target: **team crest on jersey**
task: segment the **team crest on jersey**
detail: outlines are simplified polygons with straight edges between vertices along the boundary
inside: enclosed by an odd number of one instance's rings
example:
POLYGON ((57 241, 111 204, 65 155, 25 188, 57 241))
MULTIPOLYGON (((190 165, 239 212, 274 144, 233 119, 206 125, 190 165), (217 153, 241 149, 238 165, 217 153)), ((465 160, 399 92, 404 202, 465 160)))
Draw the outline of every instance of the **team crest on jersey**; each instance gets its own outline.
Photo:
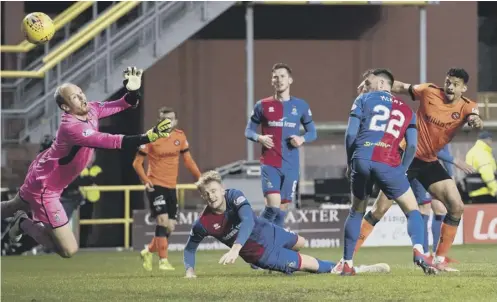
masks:
POLYGON ((291 112, 292 115, 297 116, 298 114, 297 109, 294 105, 291 112))
POLYGON ((451 116, 454 120, 458 120, 460 117, 460 113, 458 112, 453 112, 451 116))
POLYGON ((85 129, 82 134, 84 137, 87 137, 91 135, 95 132, 93 129, 85 129))
POLYGON ((179 146, 180 145, 180 141, 179 140, 175 140, 174 143, 174 145, 179 146))
POLYGON ((269 112, 274 112, 274 107, 269 107, 269 112))
POLYGON ((217 230, 221 227, 218 223, 215 223, 213 226, 214 229, 217 230))
POLYGON ((243 196, 240 196, 234 201, 235 205, 239 205, 245 201, 247 199, 243 196))
POLYGON ((287 266, 290 268, 297 268, 297 264, 296 261, 289 261, 291 262, 287 262, 287 266))
POLYGON ((54 218, 56 222, 60 222, 60 215, 59 211, 57 211, 54 216, 54 218))

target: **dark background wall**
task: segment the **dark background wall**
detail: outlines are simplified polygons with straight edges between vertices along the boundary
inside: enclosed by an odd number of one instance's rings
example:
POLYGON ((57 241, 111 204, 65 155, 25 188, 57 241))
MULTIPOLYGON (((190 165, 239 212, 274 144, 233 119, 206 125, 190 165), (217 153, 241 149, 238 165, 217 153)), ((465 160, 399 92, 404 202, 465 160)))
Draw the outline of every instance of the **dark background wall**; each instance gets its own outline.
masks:
MULTIPOLYGON (((399 80, 414 83, 419 82, 419 11, 416 7, 358 6, 255 6, 255 101, 271 94, 270 75, 272 65, 277 62, 285 62, 293 68, 295 81, 291 93, 305 99, 310 103, 316 122, 345 122, 363 70, 374 67, 389 67, 399 80)), ((231 9, 146 71, 144 78, 144 97, 140 110, 121 114, 102 121, 101 131, 116 133, 138 133, 152 126, 156 121, 158 108, 167 105, 177 109, 181 128, 186 131, 192 153, 202 170, 216 167, 246 157, 246 142, 243 134, 246 123, 246 79, 244 6, 238 6, 231 9)), ((444 2, 427 8, 428 28, 428 80, 442 85, 447 68, 454 66, 465 67, 472 76, 467 96, 475 99, 478 85, 478 2, 444 2)), ((72 2, 47 3, 2 1, 2 44, 16 44, 23 40, 19 27, 25 12, 42 11, 54 16, 69 6, 72 2)), ((99 151, 96 162, 104 168, 104 185, 135 184, 139 181, 131 166, 135 152, 99 151)), ((122 244, 122 225, 94 227, 88 245, 109 246, 122 244)), ((106 193, 102 195, 103 202, 95 205, 93 217, 123 217, 122 193, 106 193)), ((143 208, 142 195, 133 193, 133 208, 143 208)), ((10 69, 13 56, 2 55, 3 69, 10 69)), ((194 179, 181 167, 180 182, 187 183, 194 179)), ((331 140, 341 143, 343 137, 333 136, 331 140)), ((105 2, 100 2, 99 10, 105 9, 105 2)), ((323 138, 315 144, 331 142, 323 138)))
MULTIPOLYGON (((271 94, 270 79, 271 66, 278 61, 288 63, 294 70, 295 83, 292 87, 292 93, 307 100, 312 107, 315 120, 319 122, 332 121, 345 122, 361 74, 365 69, 382 66, 390 68, 399 80, 415 83, 419 81, 419 14, 417 8, 411 7, 350 6, 346 7, 321 6, 317 7, 292 6, 282 10, 266 7, 255 7, 255 34, 258 39, 255 43, 255 97, 259 99, 271 94), (314 40, 303 39, 306 32, 314 36, 314 40), (295 28, 295 38, 291 36, 288 27, 295 28), (278 39, 278 33, 287 39, 278 39)), ((246 157, 245 140, 243 133, 246 122, 246 102, 244 22, 243 7, 233 8, 196 36, 182 45, 147 71, 145 81, 144 128, 152 126, 156 119, 156 111, 160 106, 167 105, 177 108, 181 126, 188 136, 193 154, 203 169, 219 166, 246 157)), ((468 96, 475 98, 477 89, 477 48, 478 44, 477 3, 445 2, 428 8, 428 80, 442 85, 447 68, 457 65, 466 68, 472 76, 468 96), (452 20, 465 20, 455 24, 452 20)), ((182 181, 190 181, 188 173, 181 173, 182 181)))

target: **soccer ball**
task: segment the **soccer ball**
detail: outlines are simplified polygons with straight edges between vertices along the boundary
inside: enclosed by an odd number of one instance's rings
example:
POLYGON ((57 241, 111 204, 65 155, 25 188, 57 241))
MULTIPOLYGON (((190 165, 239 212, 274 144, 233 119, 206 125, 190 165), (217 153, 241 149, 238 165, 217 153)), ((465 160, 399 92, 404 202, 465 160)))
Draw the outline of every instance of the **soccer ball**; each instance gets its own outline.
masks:
POLYGON ((25 36, 28 41, 34 44, 43 44, 49 41, 53 37, 55 32, 55 28, 53 20, 47 15, 43 13, 39 12, 31 13, 24 17, 21 28, 25 36))

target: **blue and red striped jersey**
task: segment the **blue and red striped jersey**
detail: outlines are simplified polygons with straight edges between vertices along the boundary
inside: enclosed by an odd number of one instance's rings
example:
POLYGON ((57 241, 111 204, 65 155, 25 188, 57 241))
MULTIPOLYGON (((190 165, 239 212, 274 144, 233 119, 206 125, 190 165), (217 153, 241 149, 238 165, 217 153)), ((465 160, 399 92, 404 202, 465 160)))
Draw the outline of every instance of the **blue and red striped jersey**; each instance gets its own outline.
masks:
POLYGON ((350 117, 355 117, 360 119, 360 126, 353 147, 352 159, 357 158, 370 160, 387 164, 391 166, 395 167, 401 164, 401 157, 400 144, 404 138, 407 129, 411 127, 416 128, 416 116, 410 107, 397 97, 386 91, 376 91, 363 94, 356 98, 350 113, 350 117))
POLYGON ((263 255, 265 242, 264 233, 271 232, 272 228, 270 222, 255 215, 247 199, 241 191, 234 189, 227 189, 225 192, 226 208, 225 212, 221 214, 215 213, 207 206, 193 225, 185 250, 185 261, 188 267, 194 267, 194 257, 192 254, 197 248, 199 243, 207 236, 212 236, 224 244, 230 247, 235 243, 241 231, 241 222, 240 211, 246 211, 249 215, 250 219, 253 219, 254 225, 250 233, 248 240, 244 243, 239 255, 246 261, 250 263, 255 263, 263 255))
POLYGON ((304 136, 307 143, 316 139, 316 132, 312 118, 312 113, 308 103, 304 100, 292 96, 289 101, 281 101, 277 100, 273 97, 268 97, 257 102, 252 113, 250 122, 256 125, 261 125, 262 135, 273 135, 274 148, 268 149, 262 146, 261 164, 282 168, 283 166, 298 167, 299 163, 299 150, 290 144, 291 136, 295 135, 299 137, 301 124, 307 132, 304 136))

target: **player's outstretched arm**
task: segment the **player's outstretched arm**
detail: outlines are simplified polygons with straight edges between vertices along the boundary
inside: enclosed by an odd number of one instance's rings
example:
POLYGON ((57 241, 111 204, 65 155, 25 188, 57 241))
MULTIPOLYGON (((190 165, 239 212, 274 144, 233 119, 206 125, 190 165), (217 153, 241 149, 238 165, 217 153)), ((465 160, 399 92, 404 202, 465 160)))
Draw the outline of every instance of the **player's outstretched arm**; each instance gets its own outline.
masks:
POLYGON ((144 71, 135 67, 128 67, 123 73, 124 80, 123 84, 127 91, 127 93, 121 98, 119 100, 106 102, 91 103, 93 107, 97 110, 99 118, 104 118, 109 116, 120 112, 131 107, 136 108, 138 105, 141 98, 140 92, 141 82, 141 78, 144 71))
POLYGON ((457 158, 453 157, 451 153, 449 151, 449 145, 445 145, 444 148, 437 153, 437 157, 438 159, 443 161, 444 166, 447 171, 449 175, 453 176, 453 166, 451 165, 454 165, 465 173, 467 174, 476 173, 476 171, 472 166, 457 158))
POLYGON ((196 252, 200 243, 207 234, 205 228, 201 225, 198 219, 194 224, 192 228, 191 232, 184 250, 184 264, 186 272, 186 278, 194 278, 196 277, 194 269, 195 267, 195 260, 196 252))
POLYGON ((410 123, 405 133, 406 144, 406 148, 402 159, 402 163, 401 163, 405 171, 408 169, 414 158, 416 152, 417 144, 417 137, 416 120, 416 116, 413 112, 413 115, 410 123))
POLYGON ((240 245, 240 247, 243 247, 252 232, 255 225, 255 221, 253 215, 253 210, 248 202, 244 203, 238 210, 238 215, 241 221, 237 237, 235 243, 240 245))
POLYGON ((136 149, 138 146, 152 142, 162 137, 168 137, 171 130, 171 121, 167 119, 160 122, 146 133, 141 135, 117 135, 99 132, 88 127, 87 123, 70 124, 62 125, 59 130, 63 136, 65 140, 75 145, 84 147, 108 149, 136 149))
POLYGON ((449 151, 448 149, 448 145, 445 145, 443 149, 438 152, 437 157, 440 160, 442 160, 445 168, 449 174, 449 175, 453 175, 453 169, 452 165, 455 164, 455 159, 449 151))
POLYGON ((245 244, 253 230, 255 223, 253 211, 248 201, 241 191, 236 192, 237 196, 235 196, 236 200, 235 199, 234 203, 237 208, 237 213, 240 219, 239 230, 235 241, 229 252, 223 255, 219 261, 220 264, 230 264, 235 262, 239 255, 240 251, 245 244))
POLYGON ((391 91, 394 93, 401 94, 408 94, 410 93, 409 90, 411 86, 411 84, 405 83, 398 81, 394 81, 391 91))

